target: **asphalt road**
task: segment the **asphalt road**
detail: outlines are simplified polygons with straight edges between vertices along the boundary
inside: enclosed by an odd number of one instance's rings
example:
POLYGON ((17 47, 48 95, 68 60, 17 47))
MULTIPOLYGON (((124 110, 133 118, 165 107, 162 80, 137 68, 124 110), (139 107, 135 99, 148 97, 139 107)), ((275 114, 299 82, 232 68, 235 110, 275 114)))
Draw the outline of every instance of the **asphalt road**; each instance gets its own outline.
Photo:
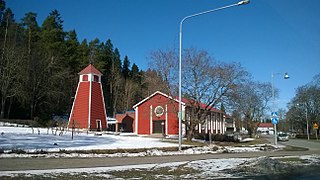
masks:
MULTIPOLYGON (((315 140, 299 139, 289 139, 289 141, 277 141, 279 145, 286 145, 298 147, 308 148, 309 150, 318 151, 316 150, 320 151, 320 139, 319 141, 315 140)), ((272 144, 274 144, 274 136, 270 135, 265 135, 265 138, 272 144)))
POLYGON ((56 159, 52 158, 6 158, 0 159, 0 175, 2 171, 31 170, 55 169, 76 168, 103 167, 121 166, 130 165, 144 164, 165 163, 173 162, 190 161, 207 159, 228 158, 238 158, 267 156, 271 157, 304 155, 315 154, 320 154, 320 150, 311 150, 309 151, 288 151, 266 152, 235 153, 204 154, 198 155, 187 155, 152 157, 133 157, 111 158, 60 158, 56 159))
POLYGON ((302 147, 308 148, 310 150, 316 150, 320 151, 320 141, 313 140, 309 140, 308 142, 308 140, 300 139, 290 139, 289 141, 281 142, 283 141, 279 142, 280 144, 293 146, 302 147))

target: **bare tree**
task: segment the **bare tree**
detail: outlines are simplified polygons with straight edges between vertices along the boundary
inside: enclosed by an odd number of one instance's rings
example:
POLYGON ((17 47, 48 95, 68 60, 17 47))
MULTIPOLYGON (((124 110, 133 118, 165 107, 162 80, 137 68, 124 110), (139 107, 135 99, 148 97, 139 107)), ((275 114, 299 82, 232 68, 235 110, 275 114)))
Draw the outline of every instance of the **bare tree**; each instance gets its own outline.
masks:
POLYGON ((319 118, 320 120, 320 81, 319 79, 320 75, 318 75, 314 77, 313 81, 303 86, 297 88, 295 97, 292 99, 289 105, 289 110, 287 116, 288 121, 291 125, 292 129, 305 133, 306 131, 306 126, 307 122, 306 118, 308 118, 308 124, 311 130, 312 124, 313 123, 320 123, 319 118))
POLYGON ((261 120, 269 106, 269 102, 271 101, 272 97, 272 88, 270 83, 261 83, 257 82, 247 81, 248 82, 237 86, 237 91, 234 92, 232 96, 233 104, 233 108, 239 113, 244 126, 248 131, 248 135, 254 135, 256 130, 257 125, 261 120))
POLYGON ((0 84, 1 104, 1 108, 0 119, 3 119, 4 117, 6 101, 10 98, 16 96, 18 85, 17 87, 19 72, 18 68, 21 66, 21 63, 24 57, 24 52, 22 48, 17 45, 17 33, 19 26, 12 21, 13 16, 10 11, 7 11, 5 18, 5 30, 3 42, 2 47, 0 67, 0 84))
POLYGON ((185 59, 183 71, 183 91, 188 105, 191 110, 190 117, 185 123, 187 127, 188 134, 186 139, 191 140, 193 136, 193 132, 197 124, 204 124, 206 119, 206 112, 210 112, 212 109, 229 101, 231 92, 233 92, 239 84, 243 83, 248 78, 248 74, 239 64, 231 63, 229 64, 216 61, 210 57, 206 51, 192 48, 185 50, 184 55, 185 59))
POLYGON ((136 93, 138 90, 138 84, 131 79, 125 79, 124 84, 124 93, 122 98, 122 106, 123 112, 125 112, 133 108, 132 107, 132 106, 135 102, 135 97, 136 93))
POLYGON ((147 71, 143 73, 142 84, 144 91, 141 93, 143 93, 143 97, 146 97, 152 94, 157 91, 160 91, 167 94, 171 94, 169 92, 170 89, 167 89, 168 86, 166 81, 165 83, 162 78, 160 73, 155 70, 148 69, 147 71))
MULTIPOLYGON (((229 64, 215 61, 205 50, 198 50, 194 48, 184 50, 183 56, 182 77, 182 90, 184 98, 188 107, 188 118, 183 122, 186 126, 188 132, 187 137, 188 141, 192 139, 194 130, 197 124, 205 122, 206 115, 206 111, 211 111, 213 107, 220 105, 225 101, 226 102, 230 99, 229 96, 233 90, 247 78, 248 74, 239 64, 231 63, 229 64)), ((167 88, 171 94, 176 94, 177 90, 177 81, 178 83, 177 75, 178 69, 177 62, 178 62, 176 54, 174 50, 163 51, 159 50, 152 54, 152 65, 162 77, 164 81, 168 83, 167 88)))
POLYGON ((155 79, 151 80, 151 79, 152 78, 148 77, 147 78, 149 82, 155 81, 154 82, 151 86, 156 85, 160 85, 158 90, 160 90, 165 93, 171 95, 175 94, 177 86, 178 79, 177 78, 177 65, 178 61, 177 54, 175 50, 169 50, 171 49, 163 51, 164 50, 158 50, 151 53, 149 65, 150 69, 153 69, 156 76, 155 79))

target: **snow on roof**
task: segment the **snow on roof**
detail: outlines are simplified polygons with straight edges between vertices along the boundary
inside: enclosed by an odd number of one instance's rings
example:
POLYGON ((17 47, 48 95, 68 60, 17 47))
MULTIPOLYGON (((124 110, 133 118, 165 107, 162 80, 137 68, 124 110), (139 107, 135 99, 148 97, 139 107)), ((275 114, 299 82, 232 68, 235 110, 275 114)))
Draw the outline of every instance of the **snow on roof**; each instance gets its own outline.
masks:
POLYGON ((89 65, 85 68, 79 73, 80 75, 85 74, 93 74, 102 75, 102 73, 98 70, 91 64, 89 65))

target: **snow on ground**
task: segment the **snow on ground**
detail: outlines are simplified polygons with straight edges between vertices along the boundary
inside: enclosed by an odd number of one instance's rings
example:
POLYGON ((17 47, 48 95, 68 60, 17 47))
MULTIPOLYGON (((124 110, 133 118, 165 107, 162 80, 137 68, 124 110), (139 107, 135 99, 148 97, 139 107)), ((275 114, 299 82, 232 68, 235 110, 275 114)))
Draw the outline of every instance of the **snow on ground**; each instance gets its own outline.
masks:
POLYGON ((14 126, 6 127, 0 125, 0 130, 1 134, 0 139, 0 150, 4 151, 4 153, 0 154, 0 158, 17 157, 37 157, 35 156, 52 158, 67 157, 127 157, 150 156, 175 155, 184 154, 198 154, 223 152, 249 152, 260 151, 261 147, 221 147, 211 146, 191 148, 181 151, 167 152, 151 148, 178 147, 177 143, 164 142, 157 138, 144 137, 140 136, 118 135, 102 134, 100 137, 93 134, 81 133, 75 133, 73 141, 71 138, 71 132, 64 132, 61 136, 57 135, 61 132, 52 129, 40 128, 20 127, 14 126), (68 153, 63 153, 63 151, 90 150, 96 150, 100 149, 108 150, 123 149, 150 149, 146 151, 138 153, 125 153, 103 154, 90 154, 68 153), (23 154, 7 153, 13 150, 22 150, 28 152, 39 152, 43 151, 52 153, 46 154, 23 154))
MULTIPOLYGON (((174 143, 162 142, 159 139, 136 136, 130 136, 112 135, 104 134, 100 136, 97 136, 93 134, 81 133, 75 133, 73 141, 71 137, 71 132, 66 132, 61 136, 57 135, 53 135, 54 131, 42 128, 34 128, 33 133, 31 128, 15 127, 0 127, 0 131, 2 134, 0 137, 0 149, 6 151, 14 149, 22 149, 28 152, 33 152, 37 151, 42 150, 49 152, 57 152, 60 150, 64 150, 68 151, 73 150, 83 150, 106 149, 132 149, 143 148, 166 147, 177 147, 177 144, 174 143)), ((56 133, 59 134, 60 130, 56 133)))
POLYGON ((32 170, 24 171, 26 170, 20 171, 1 171, 0 173, 0 177, 3 176, 7 176, 17 174, 25 174, 34 175, 49 174, 68 173, 80 173, 85 172, 90 174, 91 173, 101 173, 111 171, 122 171, 130 169, 150 169, 158 167, 172 167, 179 166, 179 165, 187 163, 188 162, 175 162, 173 163, 151 164, 131 165, 124 166, 104 167, 83 168, 79 168, 61 169, 56 169, 36 170, 32 170))
MULTIPOLYGON (((144 179, 139 175, 143 176, 144 173, 161 172, 160 168, 166 168, 165 171, 172 172, 180 168, 185 170, 183 174, 172 176, 173 172, 170 176, 163 174, 158 177, 158 179, 176 179, 174 178, 183 179, 198 179, 233 178, 242 177, 237 173, 235 171, 237 168, 249 165, 252 169, 262 166, 261 163, 267 163, 271 163, 270 166, 274 166, 273 161, 270 162, 269 157, 262 157, 258 158, 239 158, 217 159, 200 160, 192 161, 178 162, 158 164, 127 165, 127 166, 102 167, 86 168, 55 169, 38 170, 10 171, 0 171, 0 177, 33 177, 37 176, 44 177, 58 177, 62 175, 68 174, 72 176, 81 174, 82 176, 89 177, 92 175, 95 177, 111 178, 112 179, 127 179, 125 178, 120 178, 115 176, 113 172, 124 172, 128 173, 129 171, 133 172, 132 179, 144 179), (250 165, 255 163, 258 162, 261 164, 254 166, 250 165), (186 168, 192 169, 196 171, 186 171, 186 168)), ((315 165, 314 163, 320 163, 320 155, 306 155, 304 156, 291 156, 287 158, 295 158, 312 162, 311 166, 315 165)), ((256 172, 257 178, 260 175, 264 175, 260 172, 256 172)), ((289 163, 291 168, 296 166, 293 164, 289 163)), ((278 159, 275 157, 271 159, 278 159)), ((280 165, 284 167, 284 164, 280 165)), ((272 177, 277 174, 275 174, 270 177, 272 177)), ((147 176, 150 178, 151 176, 147 176)), ((280 157, 285 158, 287 157, 280 157)))
POLYGON ((48 169, 44 170, 12 171, 1 171, 0 176, 8 176, 18 174, 24 174, 35 175, 48 174, 71 173, 71 174, 76 173, 80 173, 84 172, 89 173, 103 173, 113 171, 124 171, 130 169, 152 169, 164 167, 168 167, 175 168, 182 165, 186 165, 184 166, 200 170, 204 172, 217 172, 229 168, 235 167, 240 164, 247 160, 243 158, 232 158, 228 159, 218 159, 204 160, 188 162, 188 161, 183 162, 179 162, 156 164, 129 165, 125 166, 103 167, 85 168, 63 169, 48 169))

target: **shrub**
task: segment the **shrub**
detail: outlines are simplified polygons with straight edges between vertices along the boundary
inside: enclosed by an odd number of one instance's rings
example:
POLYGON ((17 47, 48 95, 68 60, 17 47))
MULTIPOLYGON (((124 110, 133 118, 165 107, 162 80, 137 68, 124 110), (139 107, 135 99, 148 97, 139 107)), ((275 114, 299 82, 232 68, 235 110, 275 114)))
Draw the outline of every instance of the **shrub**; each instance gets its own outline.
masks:
MULTIPOLYGON (((238 142, 239 140, 236 135, 232 134, 211 134, 211 139, 212 141, 225 142, 238 142)), ((197 139, 201 139, 207 141, 211 140, 209 138, 209 134, 195 134, 194 138, 195 137, 197 139)))
POLYGON ((38 150, 34 153, 39 154, 48 154, 48 152, 42 149, 38 150))
POLYGON ((27 152, 22 149, 18 148, 14 148, 10 151, 12 152, 9 152, 9 154, 13 153, 20 154, 27 154, 25 153, 27 152))

